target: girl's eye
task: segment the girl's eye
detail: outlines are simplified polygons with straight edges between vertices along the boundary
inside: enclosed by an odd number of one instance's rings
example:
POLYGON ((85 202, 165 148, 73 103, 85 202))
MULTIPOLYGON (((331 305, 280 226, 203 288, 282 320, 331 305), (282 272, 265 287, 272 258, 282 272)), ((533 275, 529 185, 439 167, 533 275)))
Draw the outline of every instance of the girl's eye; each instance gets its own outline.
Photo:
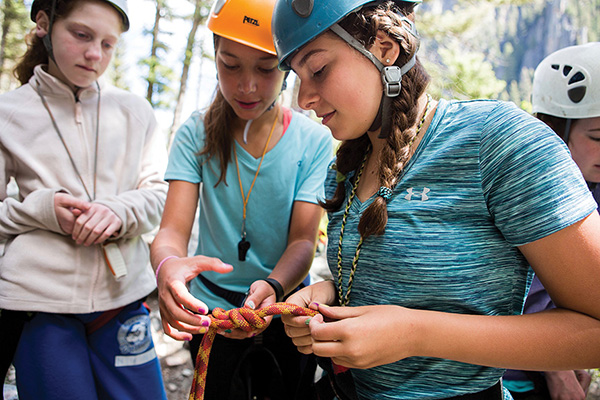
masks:
POLYGON ((324 74, 325 68, 325 66, 324 66, 318 70, 317 71, 313 73, 313 78, 322 78, 324 74))
POLYGON ((233 70, 237 68, 237 66, 233 65, 229 65, 223 62, 222 63, 223 67, 228 70, 233 70))
POLYGON ((260 66, 259 71, 266 74, 274 72, 277 68, 278 67, 268 68, 263 68, 261 67, 260 66))

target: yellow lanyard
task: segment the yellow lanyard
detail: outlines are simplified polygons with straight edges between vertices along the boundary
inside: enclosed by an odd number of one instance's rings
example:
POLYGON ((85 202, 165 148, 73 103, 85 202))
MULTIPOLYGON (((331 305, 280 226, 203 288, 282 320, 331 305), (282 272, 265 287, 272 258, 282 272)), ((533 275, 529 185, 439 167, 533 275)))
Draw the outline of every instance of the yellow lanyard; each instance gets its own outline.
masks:
POLYGON ((246 231, 245 227, 246 215, 246 211, 249 198, 258 175, 272 136, 278 120, 280 108, 278 108, 266 143, 257 169, 247 195, 244 195, 243 185, 241 179, 235 143, 233 147, 237 173, 243 204, 243 217, 241 235, 241 240, 238 245, 239 257, 240 261, 245 261, 245 255, 251 244, 246 239, 246 231))

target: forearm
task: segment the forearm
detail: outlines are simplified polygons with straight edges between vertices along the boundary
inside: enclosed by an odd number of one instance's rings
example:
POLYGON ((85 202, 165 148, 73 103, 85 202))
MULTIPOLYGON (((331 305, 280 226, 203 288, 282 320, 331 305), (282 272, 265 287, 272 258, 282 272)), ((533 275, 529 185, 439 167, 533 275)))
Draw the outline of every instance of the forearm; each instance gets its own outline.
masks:
POLYGON ((418 310, 411 320, 415 324, 417 332, 415 336, 415 355, 450 359, 468 363, 504 368, 532 370, 562 370, 597 367, 600 360, 600 321, 585 315, 562 309, 557 309, 538 313, 519 316, 483 316, 452 314, 418 310))
POLYGON ((11 198, 6 198, 0 205, 0 238, 8 238, 37 229, 43 229, 58 233, 63 233, 54 214, 54 195, 61 189, 40 189, 30 193, 21 203, 11 198))
POLYGON ((151 263, 155 271, 161 261, 168 257, 173 256, 181 258, 183 257, 187 257, 187 242, 183 236, 168 231, 170 230, 160 229, 151 245, 150 251, 151 263))
POLYGON ((314 257, 316 245, 315 241, 305 240, 298 240, 290 243, 284 252, 279 261, 269 276, 270 277, 277 280, 283 287, 286 294, 290 293, 294 289, 305 279, 310 269, 314 257))

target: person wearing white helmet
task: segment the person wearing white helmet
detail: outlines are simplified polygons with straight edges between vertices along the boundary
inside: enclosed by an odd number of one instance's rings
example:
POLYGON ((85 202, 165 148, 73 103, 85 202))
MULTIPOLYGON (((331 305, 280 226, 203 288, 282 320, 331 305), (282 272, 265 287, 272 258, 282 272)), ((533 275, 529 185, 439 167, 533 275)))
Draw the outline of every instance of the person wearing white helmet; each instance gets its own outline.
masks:
POLYGON ((567 47, 552 53, 542 61, 536 69, 534 76, 532 99, 533 113, 552 128, 567 144, 573 158, 593 192, 597 202, 600 202, 600 189, 597 184, 600 180, 600 61, 600 41, 587 44, 567 47))
POLYGON ((600 274, 600 218, 592 195, 562 141, 543 123, 510 103, 495 100, 437 101, 427 95, 428 76, 417 56, 420 41, 416 32, 414 2, 357 0, 278 0, 273 15, 273 33, 281 69, 293 69, 300 79, 298 105, 313 110, 341 143, 326 182, 326 200, 322 203, 328 212, 328 262, 335 281, 318 282, 289 297, 288 302, 320 311, 315 317, 282 316, 287 331, 301 352, 330 359, 333 364, 332 383, 348 390, 348 399, 510 399, 510 394, 500 382, 506 366, 528 369, 567 369, 596 367, 600 356, 600 285, 594 284, 600 274), (557 305, 556 310, 520 316, 533 270, 539 275, 557 305), (354 381, 354 393, 349 378, 343 384, 337 380, 342 373, 354 381))
MULTIPOLYGON (((163 327, 167 334, 178 340, 189 340, 194 361, 203 335, 207 332, 211 320, 206 314, 218 307, 227 310, 240 307, 259 309, 280 301, 299 286, 307 277, 315 251, 318 227, 323 213, 318 201, 324 196, 324 181, 333 153, 332 140, 324 127, 303 115, 284 106, 279 99, 286 73, 279 70, 271 32, 271 18, 275 0, 216 0, 206 25, 213 33, 218 84, 212 101, 207 110, 197 111, 179 128, 171 148, 165 177, 169 182, 169 190, 160 229, 151 247, 152 262, 156 270, 163 327), (191 229, 198 209, 198 242, 194 255, 189 257, 187 252, 191 229)), ((211 352, 204 395, 205 400, 238 399, 308 400, 299 384, 304 358, 285 334, 280 318, 269 319, 270 326, 251 332, 235 329, 216 336, 211 352)))
POLYGON ((149 315, 143 301, 156 287, 148 256, 148 246, 141 235, 153 230, 159 222, 165 201, 167 186, 162 177, 166 163, 166 151, 157 130, 152 108, 144 99, 109 84, 100 78, 109 64, 120 36, 129 26, 126 0, 34 0, 30 17, 35 23, 27 51, 14 71, 22 86, 0 96, 0 238, 6 242, 0 262, 0 300, 2 345, 9 348, 2 361, 12 360, 16 368, 19 399, 166 399, 159 363, 151 337, 149 315), (16 198, 7 196, 7 185, 12 177, 19 188, 16 198), (5 343, 6 324, 12 324, 12 329, 5 343), (11 350, 18 341, 13 360, 11 350))
MULTIPOLYGON (((597 184, 600 180, 600 62, 600 42, 567 47, 554 52, 543 59, 535 70, 532 94, 533 114, 552 128, 568 146, 572 157, 581 171, 598 204, 600 200, 600 188, 597 184)), ((560 398, 585 399, 591 378, 586 370, 548 371, 543 372, 510 370, 504 375, 504 381, 515 399, 555 399, 560 398)), ((524 313, 531 313, 555 308, 554 303, 536 275, 533 280, 524 308, 524 313)))

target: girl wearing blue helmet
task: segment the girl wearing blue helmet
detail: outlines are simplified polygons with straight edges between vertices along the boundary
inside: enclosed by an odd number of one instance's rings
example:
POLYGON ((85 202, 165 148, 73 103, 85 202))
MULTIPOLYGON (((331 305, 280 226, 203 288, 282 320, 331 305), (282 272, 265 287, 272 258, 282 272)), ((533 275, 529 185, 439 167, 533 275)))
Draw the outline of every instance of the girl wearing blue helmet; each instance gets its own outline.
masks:
POLYGON ((287 301, 320 310, 317 317, 283 317, 287 332, 301 352, 330 358, 335 366, 350 368, 357 399, 511 398, 500 382, 504 368, 546 369, 595 368, 600 358, 600 287, 593 282, 600 272, 600 218, 588 187, 561 140, 541 122, 508 103, 493 101, 434 101, 426 92, 428 77, 415 55, 420 43, 413 24, 415 2, 278 0, 274 13, 273 30, 281 68, 292 68, 301 80, 298 105, 314 110, 341 143, 327 181, 325 207, 329 214, 328 259, 335 281, 317 283, 290 297, 287 301), (534 269, 557 305, 557 310, 520 315, 534 269))

